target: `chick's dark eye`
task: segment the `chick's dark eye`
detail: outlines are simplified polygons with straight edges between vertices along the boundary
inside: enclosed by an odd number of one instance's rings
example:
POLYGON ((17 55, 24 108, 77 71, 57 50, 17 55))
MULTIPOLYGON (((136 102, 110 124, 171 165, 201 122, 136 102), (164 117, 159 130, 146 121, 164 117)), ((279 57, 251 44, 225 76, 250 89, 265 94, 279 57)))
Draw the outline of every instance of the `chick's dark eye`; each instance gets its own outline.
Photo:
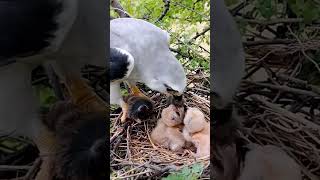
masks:
POLYGON ((143 105, 139 107, 138 110, 140 112, 144 112, 148 110, 148 107, 145 105, 143 105))

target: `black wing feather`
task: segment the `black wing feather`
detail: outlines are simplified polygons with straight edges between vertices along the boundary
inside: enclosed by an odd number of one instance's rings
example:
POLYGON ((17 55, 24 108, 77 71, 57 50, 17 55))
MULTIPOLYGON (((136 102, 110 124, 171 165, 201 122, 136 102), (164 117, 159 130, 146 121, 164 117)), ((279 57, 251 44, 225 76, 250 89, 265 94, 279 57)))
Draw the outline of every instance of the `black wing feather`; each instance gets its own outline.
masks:
POLYGON ((114 48, 110 48, 110 75, 110 81, 114 81, 122 79, 126 76, 129 69, 130 63, 128 59, 129 58, 128 55, 122 53, 118 50, 114 48))
POLYGON ((0 0, 0 63, 4 63, 9 58, 20 56, 25 56, 34 54, 42 50, 50 45, 50 40, 54 37, 54 33, 58 28, 56 20, 57 15, 62 11, 62 4, 56 0, 0 0))

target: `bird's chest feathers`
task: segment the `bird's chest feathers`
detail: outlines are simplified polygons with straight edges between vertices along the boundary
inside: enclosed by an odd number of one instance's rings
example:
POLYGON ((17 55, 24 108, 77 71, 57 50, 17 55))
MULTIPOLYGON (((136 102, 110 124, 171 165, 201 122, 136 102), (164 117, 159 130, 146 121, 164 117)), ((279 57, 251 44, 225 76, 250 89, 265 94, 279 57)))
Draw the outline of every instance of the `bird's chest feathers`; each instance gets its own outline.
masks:
MULTIPOLYGON (((80 0, 62 0, 63 6, 63 10, 57 15, 56 20, 58 28, 55 32, 55 37, 48 49, 52 54, 52 56, 56 56, 58 58, 62 57, 67 58, 67 57, 88 58, 92 58, 96 56, 101 56, 102 52, 106 47, 101 47, 101 42, 104 37, 101 33, 92 33, 95 31, 93 26, 87 21, 90 21, 90 10, 85 10, 84 6, 87 4, 80 0)), ((96 17, 97 24, 104 23, 100 17, 96 17)), ((101 58, 106 58, 104 57, 98 57, 101 58)))

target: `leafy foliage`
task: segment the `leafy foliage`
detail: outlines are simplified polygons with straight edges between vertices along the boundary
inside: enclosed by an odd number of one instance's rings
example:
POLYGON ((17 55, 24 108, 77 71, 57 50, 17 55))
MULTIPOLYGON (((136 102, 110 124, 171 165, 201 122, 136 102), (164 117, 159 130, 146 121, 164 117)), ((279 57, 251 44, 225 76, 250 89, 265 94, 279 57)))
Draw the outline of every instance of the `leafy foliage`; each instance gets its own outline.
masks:
POLYGON ((303 17, 306 23, 310 23, 315 20, 319 19, 320 15, 319 3, 318 6, 314 1, 310 0, 288 0, 288 3, 290 7, 297 17, 303 17))
POLYGON ((35 87, 37 93, 38 99, 39 97, 40 103, 42 108, 48 108, 58 100, 54 93, 52 88, 51 88, 47 86, 39 85, 35 87))
POLYGON ((189 167, 184 167, 181 171, 175 172, 171 174, 165 178, 162 178, 162 180, 195 180, 199 179, 203 171, 204 167, 200 164, 194 164, 193 166, 189 167))
MULTIPOLYGON (((245 3, 248 4, 254 4, 254 7, 247 12, 246 15, 247 17, 250 16, 253 18, 260 18, 264 19, 279 18, 293 17, 302 18, 305 20, 305 23, 309 23, 320 18, 320 2, 312 0, 250 0, 245 3)), ((245 1, 239 0, 225 0, 226 4, 231 7, 234 5, 244 2, 245 1)))

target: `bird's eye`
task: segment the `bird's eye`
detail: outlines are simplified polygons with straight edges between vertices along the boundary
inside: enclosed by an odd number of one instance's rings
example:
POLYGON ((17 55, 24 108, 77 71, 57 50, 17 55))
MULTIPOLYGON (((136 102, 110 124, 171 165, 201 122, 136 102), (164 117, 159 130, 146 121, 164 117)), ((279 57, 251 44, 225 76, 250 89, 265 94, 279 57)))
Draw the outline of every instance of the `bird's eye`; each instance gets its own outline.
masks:
POLYGON ((164 85, 168 91, 174 91, 171 87, 166 84, 164 84, 164 85))
POLYGON ((140 112, 144 112, 148 110, 148 107, 145 105, 143 105, 139 107, 138 110, 140 112))
MULTIPOLYGON (((163 85, 166 87, 167 92, 170 92, 172 94, 179 92, 173 89, 169 86, 166 84, 163 85)), ((174 97, 174 99, 175 99, 175 98, 174 97)))

